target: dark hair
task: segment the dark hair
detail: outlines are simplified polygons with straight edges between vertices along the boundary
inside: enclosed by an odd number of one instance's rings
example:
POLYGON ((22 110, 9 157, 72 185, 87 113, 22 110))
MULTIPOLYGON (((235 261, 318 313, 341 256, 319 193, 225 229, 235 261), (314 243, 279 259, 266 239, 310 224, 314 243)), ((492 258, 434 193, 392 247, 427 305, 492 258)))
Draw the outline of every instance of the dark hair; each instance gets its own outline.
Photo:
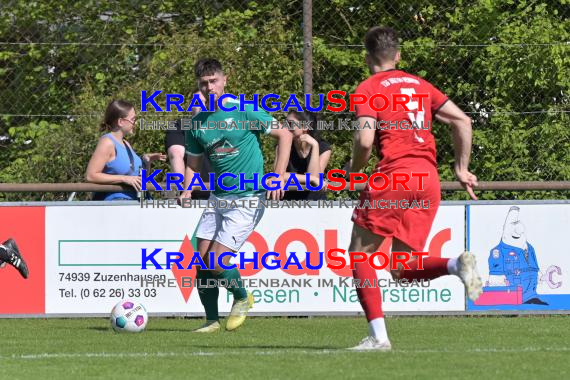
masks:
POLYGON ((196 79, 205 76, 213 75, 218 72, 223 74, 223 69, 221 64, 218 60, 211 58, 204 58, 206 59, 201 59, 196 63, 195 68, 195 73, 196 79))
POLYGON ((308 134, 316 140, 321 141, 320 131, 318 129, 318 122, 320 119, 317 113, 313 112, 306 111, 300 112, 292 109, 289 111, 289 115, 294 115, 299 121, 304 122, 310 127, 308 134))
POLYGON ((365 47, 368 53, 373 59, 379 63, 395 59, 396 54, 399 50, 400 47, 397 33, 394 29, 387 27, 380 27, 376 26, 369 29, 366 34, 364 41, 365 47))
POLYGON ((194 94, 199 92, 201 90, 197 87, 193 87, 189 94, 188 95, 189 98, 192 98, 194 94))
POLYGON ((116 125, 118 119, 127 117, 130 110, 134 108, 133 104, 125 100, 121 100, 113 99, 108 105, 105 112, 103 120, 100 125, 100 131, 111 131, 116 125))

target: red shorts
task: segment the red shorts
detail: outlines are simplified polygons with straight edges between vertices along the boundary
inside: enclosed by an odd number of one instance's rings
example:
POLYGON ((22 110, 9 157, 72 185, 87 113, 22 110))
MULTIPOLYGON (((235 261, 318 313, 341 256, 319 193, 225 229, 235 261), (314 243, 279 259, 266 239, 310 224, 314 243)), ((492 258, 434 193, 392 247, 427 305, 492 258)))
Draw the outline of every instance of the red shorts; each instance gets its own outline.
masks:
MULTIPOLYGON (((437 168, 427 161, 421 160, 409 160, 399 163, 398 167, 384 172, 390 180, 390 184, 385 190, 374 190, 368 186, 361 194, 359 207, 354 210, 352 217, 352 222, 378 235, 396 238, 408 245, 414 251, 423 251, 441 200, 440 183, 437 168), (423 177, 423 190, 419 190, 420 184, 417 177, 413 177, 406 183, 410 190, 405 190, 400 183, 394 191, 392 187, 392 177, 394 173, 422 173, 429 173, 429 177, 423 177)), ((381 188, 384 180, 380 178, 374 183, 381 188)))

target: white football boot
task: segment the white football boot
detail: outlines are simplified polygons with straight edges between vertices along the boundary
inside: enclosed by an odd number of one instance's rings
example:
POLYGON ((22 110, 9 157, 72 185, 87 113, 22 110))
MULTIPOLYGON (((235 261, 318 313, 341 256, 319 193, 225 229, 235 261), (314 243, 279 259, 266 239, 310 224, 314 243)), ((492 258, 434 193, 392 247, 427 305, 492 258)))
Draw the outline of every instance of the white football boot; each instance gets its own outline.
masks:
POLYGON ((375 337, 371 336, 366 336, 357 346, 347 349, 354 351, 391 351, 391 344, 389 340, 382 342, 378 341, 375 337))
POLYGON ((473 301, 478 299, 482 292, 482 282, 480 277, 478 273, 476 260, 475 255, 466 251, 461 254, 458 259, 458 275, 464 284, 469 298, 473 301))

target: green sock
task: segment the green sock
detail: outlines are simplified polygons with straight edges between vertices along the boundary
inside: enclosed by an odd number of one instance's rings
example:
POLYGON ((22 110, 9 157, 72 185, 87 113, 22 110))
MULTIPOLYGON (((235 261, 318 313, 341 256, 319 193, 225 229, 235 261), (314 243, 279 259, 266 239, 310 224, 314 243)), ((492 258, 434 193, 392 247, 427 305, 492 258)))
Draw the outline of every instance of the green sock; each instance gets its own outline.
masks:
POLYGON ((215 278, 219 279, 223 279, 227 280, 228 284, 227 288, 233 295, 235 300, 241 300, 247 298, 247 293, 245 289, 241 280, 241 276, 237 268, 235 268, 230 270, 226 270, 220 273, 214 273, 215 278), (232 280, 234 280, 232 284, 232 280))
POLYGON ((198 269, 197 272, 196 279, 200 280, 201 282, 198 287, 198 292, 201 302, 205 309, 206 315, 206 320, 219 320, 218 309, 218 305, 219 287, 206 287, 208 279, 214 278, 209 270, 202 270, 198 269))

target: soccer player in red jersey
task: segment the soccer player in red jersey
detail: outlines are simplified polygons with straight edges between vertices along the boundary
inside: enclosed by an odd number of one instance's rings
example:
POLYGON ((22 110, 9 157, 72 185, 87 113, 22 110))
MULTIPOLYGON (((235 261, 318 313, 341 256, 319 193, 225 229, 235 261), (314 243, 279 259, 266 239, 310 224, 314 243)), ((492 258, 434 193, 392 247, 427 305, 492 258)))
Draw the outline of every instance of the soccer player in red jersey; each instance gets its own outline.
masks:
MULTIPOLYGON (((385 108, 383 97, 377 96, 378 103, 356 105, 356 115, 361 128, 356 132, 350 168, 350 172, 359 172, 367 163, 374 144, 381 158, 374 171, 384 173, 390 178, 392 173, 430 173, 423 180, 422 189, 419 181, 409 181, 409 191, 400 186, 394 191, 390 185, 384 190, 373 190, 369 184, 361 194, 360 202, 383 200, 398 202, 404 200, 429 201, 430 208, 356 208, 351 219, 354 223, 349 250, 370 253, 377 251, 386 237, 392 238, 392 261, 396 252, 423 251, 429 233, 440 202, 440 186, 437 167, 435 141, 430 129, 432 118, 452 127, 455 152, 454 172, 457 178, 472 198, 477 199, 472 188, 478 185, 476 176, 468 171, 472 136, 471 120, 453 102, 426 80, 396 69, 400 56, 398 36, 394 29, 383 27, 372 27, 365 36, 366 62, 373 74, 358 86, 354 94, 366 95, 367 99, 376 94, 382 94, 392 100, 392 94, 405 94, 411 97, 406 106, 398 105, 394 112, 392 104, 385 108), (429 94, 422 97, 411 96, 415 94, 429 94)), ((407 262, 411 270, 398 263, 398 269, 391 270, 392 278, 410 280, 432 279, 449 274, 456 275, 463 281, 470 299, 477 299, 481 292, 482 284, 476 269, 475 255, 465 252, 455 259, 423 257, 423 270, 418 269, 418 260, 407 262)), ((391 346, 386 330, 382 310, 380 289, 376 287, 361 287, 356 290, 369 324, 369 335, 353 350, 390 350, 391 346)), ((376 279, 376 272, 367 262, 355 264, 352 277, 360 281, 376 279)), ((380 182, 376 188, 383 187, 380 182)))

